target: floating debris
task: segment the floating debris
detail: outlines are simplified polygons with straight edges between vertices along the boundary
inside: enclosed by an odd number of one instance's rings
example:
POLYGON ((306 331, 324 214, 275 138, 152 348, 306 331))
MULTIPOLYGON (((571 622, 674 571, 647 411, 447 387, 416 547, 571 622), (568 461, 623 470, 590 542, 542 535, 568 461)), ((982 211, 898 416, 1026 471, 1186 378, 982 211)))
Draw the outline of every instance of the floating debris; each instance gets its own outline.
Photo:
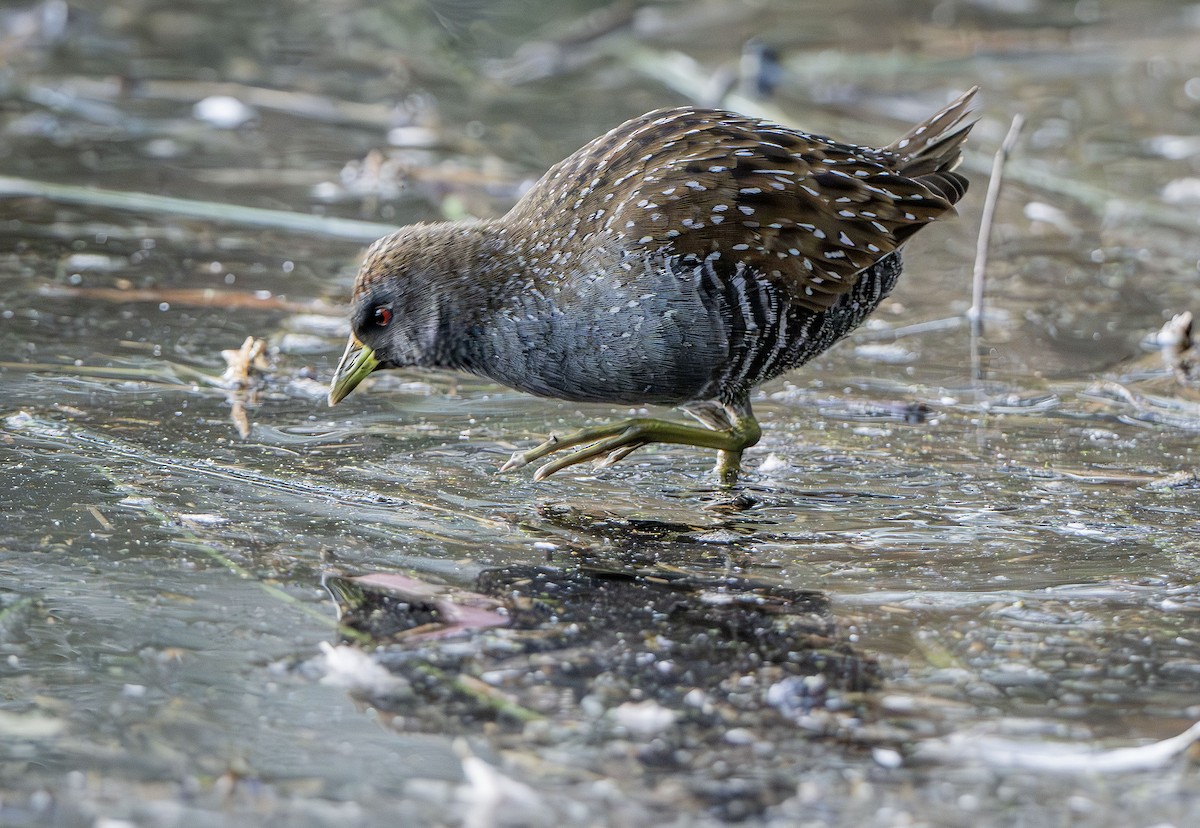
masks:
POLYGON ((249 436, 251 428, 246 411, 246 404, 257 404, 259 392, 264 384, 263 376, 271 367, 266 355, 267 349, 266 342, 249 335, 238 350, 228 349, 220 352, 228 365, 220 379, 220 384, 228 390, 232 421, 240 436, 245 439, 249 436))
POLYGON ((959 733, 946 738, 919 743, 914 754, 917 758, 947 764, 959 764, 965 761, 978 761, 994 768, 1027 770, 1060 774, 1115 774, 1154 770, 1166 766, 1200 739, 1200 723, 1196 723, 1177 736, 1140 746, 1103 750, 1077 744, 1056 744, 1044 741, 1029 743, 971 732, 959 733))
POLYGON ((376 641, 408 641, 437 639, 463 632, 508 625, 511 620, 499 600, 465 590, 432 584, 394 573, 377 573, 369 575, 347 578, 335 576, 326 579, 325 585, 339 606, 339 623, 376 641))
POLYGON ((1178 382, 1183 385, 1192 385, 1200 382, 1200 356, 1192 337, 1193 315, 1189 310, 1176 315, 1161 328, 1157 335, 1157 339, 1164 364, 1174 375, 1178 382))

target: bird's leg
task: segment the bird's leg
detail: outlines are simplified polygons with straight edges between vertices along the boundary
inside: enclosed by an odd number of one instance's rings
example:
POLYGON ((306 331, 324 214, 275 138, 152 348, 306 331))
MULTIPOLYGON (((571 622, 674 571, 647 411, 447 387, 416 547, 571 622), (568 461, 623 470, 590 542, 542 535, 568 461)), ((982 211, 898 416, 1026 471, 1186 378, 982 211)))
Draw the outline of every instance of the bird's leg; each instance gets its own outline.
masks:
POLYGON ((746 398, 728 404, 709 402, 688 404, 682 408, 705 425, 701 427, 662 419, 636 418, 605 425, 585 428, 561 438, 552 437, 541 445, 524 452, 517 451, 501 468, 501 472, 510 471, 552 454, 579 446, 583 447, 540 467, 534 475, 534 480, 540 480, 567 467, 598 458, 605 458, 606 466, 617 462, 636 449, 652 443, 667 443, 716 449, 719 453, 717 470, 723 483, 730 484, 736 481, 742 451, 759 441, 761 431, 746 398))
MULTIPOLYGON (((716 401, 702 401, 683 405, 679 408, 713 431, 731 431, 739 415, 725 405, 716 401)), ((719 450, 717 463, 714 469, 722 485, 732 485, 736 483, 740 470, 741 451, 719 450)), ((745 402, 745 411, 749 414, 749 403, 745 402)))

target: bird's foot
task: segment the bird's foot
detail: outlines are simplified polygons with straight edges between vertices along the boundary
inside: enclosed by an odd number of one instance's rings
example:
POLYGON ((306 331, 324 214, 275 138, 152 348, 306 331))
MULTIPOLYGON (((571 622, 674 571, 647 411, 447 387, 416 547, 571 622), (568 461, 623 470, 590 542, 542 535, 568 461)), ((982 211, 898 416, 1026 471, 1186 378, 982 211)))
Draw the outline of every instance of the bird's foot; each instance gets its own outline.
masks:
POLYGON ((736 481, 740 465, 741 451, 758 441, 761 432, 757 422, 747 409, 744 415, 735 417, 729 428, 717 430, 662 419, 636 418, 610 424, 585 428, 561 438, 553 436, 543 443, 527 451, 518 451, 500 468, 500 472, 511 471, 558 452, 583 446, 542 466, 535 472, 534 479, 540 481, 564 468, 597 459, 600 466, 608 466, 620 461, 637 449, 652 443, 667 443, 715 449, 719 451, 718 474, 723 484, 730 485, 736 481))

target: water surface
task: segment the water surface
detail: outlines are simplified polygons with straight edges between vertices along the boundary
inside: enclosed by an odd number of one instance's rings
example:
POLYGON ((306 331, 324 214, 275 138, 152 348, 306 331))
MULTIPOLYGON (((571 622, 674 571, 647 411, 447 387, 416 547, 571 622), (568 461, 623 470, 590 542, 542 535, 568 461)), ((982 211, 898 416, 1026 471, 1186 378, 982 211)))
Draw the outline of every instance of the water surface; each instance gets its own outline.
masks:
POLYGON ((0 823, 15 825, 395 824, 587 824, 1192 825, 1200 815, 1193 760, 1184 755, 1097 771, 1095 751, 1152 744, 1197 721, 1197 390, 1174 381, 1146 339, 1174 314, 1197 307, 1198 15, 1174 3, 852 3, 556 4, 551 12, 516 3, 175 5, 152 1, 33 5, 5 10, 0 220, 0 651, 0 823), (803 369, 763 388, 754 403, 765 432, 736 493, 716 488, 705 453, 669 446, 639 452, 611 469, 578 468, 535 485, 529 471, 495 474, 513 449, 629 410, 533 399, 468 377, 392 371, 329 410, 323 391, 344 342, 343 306, 364 241, 400 222, 499 214, 547 166, 622 119, 662 105, 721 102, 858 142, 886 142, 968 85, 981 85, 982 115, 965 168, 973 188, 958 217, 916 238, 900 288, 862 331, 803 369), (973 374, 967 311, 975 240, 991 157, 1016 112, 1028 121, 1008 169, 994 232, 980 376, 973 374), (421 583, 453 588, 448 600, 480 610, 455 635, 389 638, 396 604, 422 608, 421 583), (365 616, 340 629, 330 585, 368 574, 402 575, 410 592, 368 594, 365 616), (768 100, 748 96, 741 53, 754 36, 777 49, 784 81, 768 100), (248 390, 223 387, 224 357, 250 337, 267 340, 270 363, 248 390), (292 226, 258 209, 363 222, 292 226), (482 594, 515 626, 488 628, 482 594))

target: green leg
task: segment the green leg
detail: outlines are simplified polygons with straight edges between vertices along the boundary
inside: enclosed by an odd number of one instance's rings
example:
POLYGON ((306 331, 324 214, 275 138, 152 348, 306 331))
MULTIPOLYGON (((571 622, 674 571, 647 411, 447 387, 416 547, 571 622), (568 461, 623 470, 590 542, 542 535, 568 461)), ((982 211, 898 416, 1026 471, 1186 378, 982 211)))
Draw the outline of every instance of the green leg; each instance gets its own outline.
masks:
POLYGON ((742 451, 756 443, 762 434, 747 399, 730 404, 709 402, 684 405, 685 411, 703 423, 705 428, 662 419, 638 418, 582 429, 562 438, 552 437, 542 444, 526 452, 515 452, 499 471, 504 472, 516 469, 554 453, 580 446, 585 446, 540 467, 533 477, 539 481, 564 468, 591 460, 603 458, 602 465, 610 465, 622 459, 634 450, 652 443, 668 443, 716 449, 718 453, 717 471, 723 484, 736 483, 742 451))

